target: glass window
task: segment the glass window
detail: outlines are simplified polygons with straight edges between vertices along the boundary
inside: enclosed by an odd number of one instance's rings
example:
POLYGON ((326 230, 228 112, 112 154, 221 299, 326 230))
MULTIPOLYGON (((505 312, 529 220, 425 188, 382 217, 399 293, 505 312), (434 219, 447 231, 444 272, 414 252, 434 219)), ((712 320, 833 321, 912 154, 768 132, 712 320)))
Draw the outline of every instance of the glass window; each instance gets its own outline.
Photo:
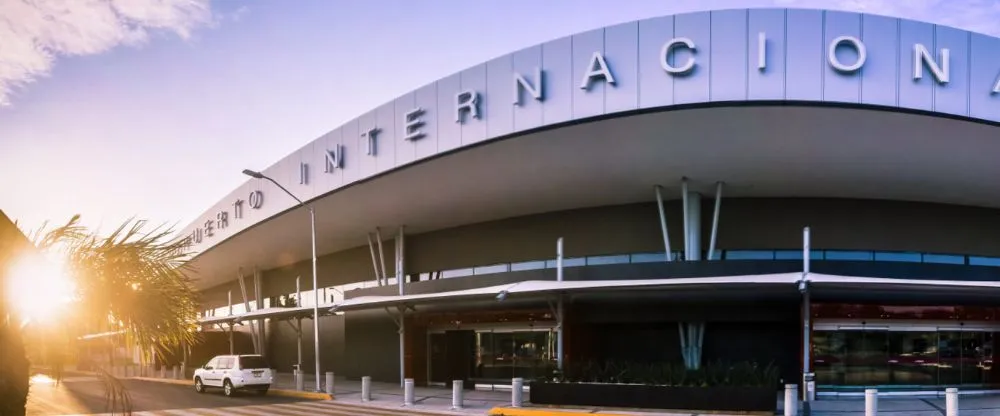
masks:
POLYGON ((995 266, 1000 266, 1000 258, 992 257, 985 257, 969 256, 969 265, 995 266))
POLYGON ((267 362, 262 356, 240 356, 239 361, 240 369, 266 369, 270 367, 267 362))
POLYGON ((911 262, 922 262, 922 257, 920 253, 912 252, 874 252, 874 259, 877 261, 911 262))
POLYGON ((631 255, 631 263, 640 263, 661 262, 665 261, 665 255, 664 251, 659 253, 640 253, 631 255))
MULTIPOLYGON (((571 267, 586 266, 586 258, 582 257, 575 258, 563 258, 563 267, 571 267)), ((546 268, 557 268, 557 261, 554 259, 546 261, 546 268)))
POLYGON ((512 263, 510 266, 510 271, 521 271, 530 270, 545 269, 545 261, 529 261, 527 262, 512 263))
POLYGON ((219 358, 213 358, 207 363, 205 365, 206 368, 210 368, 214 369, 218 367, 219 363, 219 358))
MULTIPOLYGON (((447 279, 448 278, 452 278, 469 276, 473 275, 474 270, 471 268, 464 269, 460 269, 446 270, 442 272, 442 277, 447 279)), ((394 280, 394 278, 390 280, 394 280)))
POLYGON ((725 260, 774 260, 774 251, 758 250, 727 250, 725 253, 725 260))
POLYGON ((827 250, 825 254, 825 260, 850 261, 871 261, 873 258, 873 253, 868 251, 849 251, 831 250, 827 250))
POLYGON ((608 256, 592 256, 586 258, 586 264, 591 266, 596 265, 621 264, 625 264, 629 263, 629 255, 610 255, 608 256))
POLYGON ((509 264, 496 264, 498 265, 483 266, 474 268, 474 274, 478 275, 483 274, 488 274, 508 272, 509 270, 509 264))
POLYGON ((217 369, 221 370, 225 370, 232 369, 234 359, 231 357, 220 357, 218 360, 218 365, 217 369))
POLYGON ((965 264, 965 256, 957 255, 937 254, 933 254, 927 253, 923 255, 923 262, 928 263, 960 264, 965 264))

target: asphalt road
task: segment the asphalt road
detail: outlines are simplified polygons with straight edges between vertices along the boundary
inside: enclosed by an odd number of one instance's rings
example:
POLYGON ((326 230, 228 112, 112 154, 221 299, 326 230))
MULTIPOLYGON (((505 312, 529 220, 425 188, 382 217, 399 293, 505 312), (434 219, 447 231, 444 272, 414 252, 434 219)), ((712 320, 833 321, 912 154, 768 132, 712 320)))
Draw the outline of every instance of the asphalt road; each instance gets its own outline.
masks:
MULTIPOLYGON (((137 380, 123 380, 123 384, 130 393, 133 412, 193 408, 211 408, 301 402, 305 399, 267 395, 258 397, 252 393, 242 394, 229 398, 222 395, 221 390, 210 390, 204 394, 199 394, 194 391, 193 387, 137 380)), ((34 376, 29 391, 27 410, 27 416, 44 416, 105 413, 109 411, 106 404, 104 383, 98 378, 87 374, 66 374, 61 384, 57 386, 45 375, 34 376)))

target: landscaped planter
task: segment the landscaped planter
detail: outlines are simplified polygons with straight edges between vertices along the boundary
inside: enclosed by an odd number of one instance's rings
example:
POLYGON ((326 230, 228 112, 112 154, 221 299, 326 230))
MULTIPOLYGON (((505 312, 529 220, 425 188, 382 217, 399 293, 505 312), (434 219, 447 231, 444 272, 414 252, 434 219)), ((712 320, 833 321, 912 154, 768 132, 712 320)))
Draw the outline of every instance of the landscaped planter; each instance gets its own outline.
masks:
POLYGON ((777 389, 767 387, 736 387, 730 386, 708 387, 680 387, 632 384, 574 383, 535 382, 530 383, 530 402, 534 404, 559 405, 577 405, 607 407, 623 407, 661 409, 733 411, 777 411, 777 389))

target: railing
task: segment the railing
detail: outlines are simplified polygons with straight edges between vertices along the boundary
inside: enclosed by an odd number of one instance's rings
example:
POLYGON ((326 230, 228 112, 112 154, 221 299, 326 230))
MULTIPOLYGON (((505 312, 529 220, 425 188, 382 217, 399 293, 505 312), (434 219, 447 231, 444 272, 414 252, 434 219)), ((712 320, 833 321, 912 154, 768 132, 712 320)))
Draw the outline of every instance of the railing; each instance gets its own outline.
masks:
MULTIPOLYGON (((891 251, 836 250, 812 250, 810 256, 812 260, 928 263, 1000 267, 1000 257, 989 257, 953 254, 891 251)), ((539 260, 493 264, 431 272, 419 273, 419 280, 445 279, 510 272, 546 269, 554 269, 557 263, 554 259, 539 260)), ((565 258, 563 262, 563 267, 573 267, 660 262, 665 261, 665 252, 653 252, 611 255, 605 255, 565 258)), ((752 260, 801 260, 804 256, 802 250, 716 250, 712 258, 727 261, 752 260)), ((353 283, 321 288, 320 298, 327 302, 334 303, 344 300, 344 293, 351 290, 370 288, 380 286, 375 279, 353 283)), ((297 293, 289 293, 284 295, 264 299, 263 307, 296 306, 297 293)), ((229 311, 228 306, 203 311, 205 316, 227 316, 229 311)), ((312 306, 314 297, 311 290, 301 292, 302 299, 301 306, 312 306)), ((244 303, 233 304, 233 314, 245 313, 244 303)), ((683 260, 683 252, 672 252, 673 260, 683 260)), ((250 301, 250 311, 258 309, 255 301, 250 301)), ((389 285, 396 285, 396 277, 389 277, 389 285)), ((702 254, 702 259, 707 258, 707 252, 702 254)))

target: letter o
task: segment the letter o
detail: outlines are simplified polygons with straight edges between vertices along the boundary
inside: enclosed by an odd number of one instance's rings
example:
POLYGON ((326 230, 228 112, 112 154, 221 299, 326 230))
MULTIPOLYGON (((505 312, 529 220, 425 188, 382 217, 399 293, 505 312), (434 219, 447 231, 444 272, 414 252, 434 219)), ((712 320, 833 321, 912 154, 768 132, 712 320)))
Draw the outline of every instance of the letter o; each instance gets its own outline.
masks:
POLYGON ((830 44, 828 51, 828 62, 836 71, 844 73, 850 73, 859 70, 865 63, 867 56, 865 45, 858 39, 852 36, 841 36, 834 39, 830 44), (837 48, 844 43, 848 44, 855 49, 858 55, 857 59, 852 65, 846 65, 840 62, 836 55, 837 48))
POLYGON ((249 198, 249 206, 253 209, 258 209, 262 207, 263 201, 263 194, 260 190, 255 190, 250 193, 249 198))
POLYGON ((690 39, 681 37, 682 38, 675 38, 669 41, 662 47, 660 55, 660 63, 662 68, 668 73, 676 75, 682 75, 690 72, 695 66, 695 61, 694 57, 689 57, 688 59, 682 66, 678 67, 671 65, 668 59, 672 50, 682 46, 691 50, 693 54, 696 50, 695 44, 690 39))

